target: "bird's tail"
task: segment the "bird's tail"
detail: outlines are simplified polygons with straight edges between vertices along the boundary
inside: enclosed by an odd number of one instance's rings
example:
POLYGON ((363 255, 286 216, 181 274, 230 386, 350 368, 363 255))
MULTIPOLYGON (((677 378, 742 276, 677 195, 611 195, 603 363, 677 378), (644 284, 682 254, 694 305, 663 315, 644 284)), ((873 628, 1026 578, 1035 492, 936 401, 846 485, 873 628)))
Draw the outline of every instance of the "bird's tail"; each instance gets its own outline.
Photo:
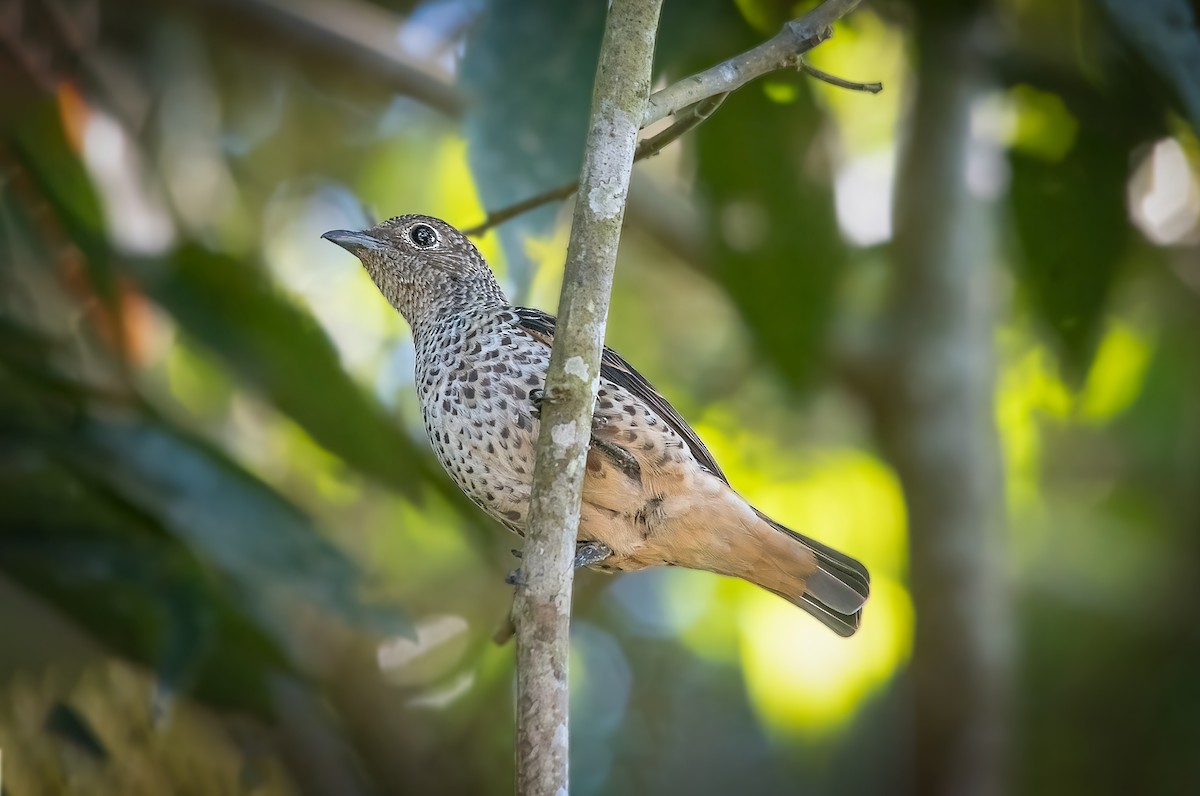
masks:
POLYGON ((773 529, 791 538, 796 546, 802 547, 793 558, 800 558, 806 563, 815 562, 815 567, 803 577, 803 585, 795 588, 775 588, 773 584, 759 584, 809 613, 835 632, 844 637, 852 636, 859 627, 862 607, 870 593, 870 578, 867 569, 858 561, 823 544, 785 527, 760 513, 760 518, 773 529))

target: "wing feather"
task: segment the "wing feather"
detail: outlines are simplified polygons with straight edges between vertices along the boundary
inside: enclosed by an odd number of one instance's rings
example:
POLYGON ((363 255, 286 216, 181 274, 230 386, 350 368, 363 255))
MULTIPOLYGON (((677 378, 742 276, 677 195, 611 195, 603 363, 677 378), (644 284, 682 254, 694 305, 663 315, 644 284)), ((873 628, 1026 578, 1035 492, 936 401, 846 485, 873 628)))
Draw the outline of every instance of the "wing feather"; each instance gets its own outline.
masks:
MULTIPOLYGON (((725 475, 697 434, 662 395, 632 366, 611 348, 605 346, 601 357, 601 377, 627 390, 647 406, 685 441, 696 461, 723 481, 729 483, 725 475)), ((517 308, 520 325, 547 346, 552 345, 556 322, 555 316, 535 309, 517 308)))

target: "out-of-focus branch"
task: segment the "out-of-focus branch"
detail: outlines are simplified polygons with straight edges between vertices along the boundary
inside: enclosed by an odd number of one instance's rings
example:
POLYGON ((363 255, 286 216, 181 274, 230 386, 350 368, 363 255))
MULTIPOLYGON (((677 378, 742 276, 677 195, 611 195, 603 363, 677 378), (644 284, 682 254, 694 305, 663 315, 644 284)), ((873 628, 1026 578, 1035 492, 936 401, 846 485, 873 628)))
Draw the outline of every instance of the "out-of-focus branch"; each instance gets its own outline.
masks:
POLYGON ((517 793, 533 796, 568 794, 568 699, 567 678, 573 566, 593 408, 619 241, 637 140, 650 87, 654 45, 662 0, 615 0, 610 7, 597 70, 580 184, 581 201, 576 202, 559 305, 560 314, 546 379, 524 551, 515 607, 517 634, 517 793))
POLYGON ((383 84, 410 96, 452 117, 460 116, 466 105, 450 74, 433 60, 408 55, 398 44, 400 30, 405 23, 402 17, 363 0, 340 0, 336 4, 321 0, 185 0, 194 5, 220 8, 230 16, 255 20, 303 45, 314 48, 340 62, 358 65, 371 76, 371 84, 383 84))
POLYGON ((883 447, 896 468, 906 496, 911 548, 911 586, 917 616, 912 671, 915 689, 915 794, 980 796, 1004 793, 1011 620, 1003 587, 1005 557, 1001 551, 1002 481, 992 399, 995 368, 994 218, 966 186, 971 104, 987 89, 980 58, 972 42, 970 14, 958 23, 923 27, 919 35, 918 85, 912 123, 898 173, 893 295, 881 353, 869 368, 850 367, 843 375, 871 400, 883 447))
POLYGON ((786 23, 777 35, 755 48, 664 88, 651 96, 642 124, 647 126, 709 97, 732 92, 754 79, 771 72, 799 66, 801 56, 832 36, 832 25, 855 8, 861 0, 828 0, 802 16, 786 23))

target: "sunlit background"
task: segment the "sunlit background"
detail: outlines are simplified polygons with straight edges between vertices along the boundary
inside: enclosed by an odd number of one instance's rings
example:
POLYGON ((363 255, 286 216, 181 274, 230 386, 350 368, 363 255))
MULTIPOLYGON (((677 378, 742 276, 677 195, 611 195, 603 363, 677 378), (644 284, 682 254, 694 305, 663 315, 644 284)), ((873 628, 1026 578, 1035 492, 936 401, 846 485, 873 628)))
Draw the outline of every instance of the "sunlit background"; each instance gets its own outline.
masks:
MULTIPOLYGON (((5 796, 63 793, 511 793, 513 648, 492 643, 510 607, 510 548, 520 544, 460 499, 427 450, 414 393, 411 335, 352 257, 318 236, 405 212, 427 212, 459 225, 576 176, 605 3, 544 0, 129 0, 0 1, 0 748, 5 796)), ((785 602, 746 584, 690 571, 579 575, 571 642, 573 793, 905 793, 912 774, 914 623, 905 490, 881 439, 878 409, 841 365, 843 351, 886 324, 898 246, 894 200, 915 96, 923 29, 960 23, 956 3, 868 2, 809 57, 814 66, 847 79, 883 82, 883 94, 856 93, 787 72, 750 84, 693 134, 637 167, 607 336, 694 424, 738 490, 768 514, 863 560, 873 577, 861 632, 842 640, 785 602)), ((1015 793, 1200 792, 1200 223, 1199 71, 1200 38, 1184 1, 1181 43, 1158 59, 1138 49, 1136 25, 1106 2, 1002 0, 969 5, 986 78, 971 102, 962 180, 987 217, 975 287, 995 304, 992 406, 1001 465, 993 565, 1012 616, 1007 789, 1015 793)), ((807 5, 767 0, 666 0, 657 87, 761 42, 807 5)), ((569 205, 551 205, 477 239, 515 301, 553 310, 569 231, 569 205)))

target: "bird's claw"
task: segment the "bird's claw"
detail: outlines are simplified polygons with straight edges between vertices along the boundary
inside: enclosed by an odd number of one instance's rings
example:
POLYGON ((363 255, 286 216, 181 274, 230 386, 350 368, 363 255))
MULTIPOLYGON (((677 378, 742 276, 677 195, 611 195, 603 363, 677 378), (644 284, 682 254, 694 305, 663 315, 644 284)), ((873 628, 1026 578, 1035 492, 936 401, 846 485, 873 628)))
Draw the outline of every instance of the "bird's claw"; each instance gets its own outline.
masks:
POLYGON ((545 397, 545 391, 542 389, 534 389, 529 392, 529 398, 532 405, 531 416, 540 420, 541 407, 545 397))
POLYGON ((512 548, 510 551, 511 555, 518 559, 523 559, 523 550, 516 548, 512 548))
MULTIPOLYGON (((593 541, 577 543, 573 564, 576 569, 593 565, 602 562, 613 555, 612 549, 604 543, 593 541)), ((506 576, 505 583, 511 586, 525 586, 524 576, 521 567, 513 570, 506 576)), ((522 551, 512 548, 511 553, 518 558, 523 558, 522 551)))
POLYGON ((613 551, 608 545, 594 541, 588 541, 577 545, 574 561, 575 568, 587 567, 605 560, 613 555, 613 551))

